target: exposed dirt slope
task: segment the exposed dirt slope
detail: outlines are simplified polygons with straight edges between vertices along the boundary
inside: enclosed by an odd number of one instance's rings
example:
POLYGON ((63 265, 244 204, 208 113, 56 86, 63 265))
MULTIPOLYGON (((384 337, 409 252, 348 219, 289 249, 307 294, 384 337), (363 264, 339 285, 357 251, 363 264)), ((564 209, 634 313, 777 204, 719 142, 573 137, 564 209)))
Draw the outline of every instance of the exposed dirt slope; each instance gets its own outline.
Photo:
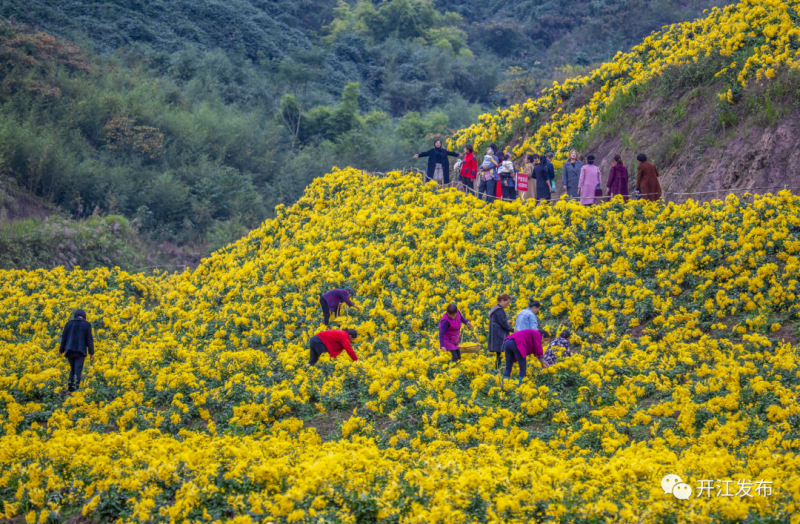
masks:
POLYGON ((661 183, 670 201, 707 200, 733 193, 740 195, 751 190, 755 193, 774 192, 785 188, 800 192, 800 73, 787 73, 766 86, 762 84, 745 91, 733 105, 719 100, 720 84, 708 84, 697 87, 668 88, 675 83, 669 78, 662 79, 642 92, 609 109, 595 129, 583 141, 581 153, 596 155, 605 181, 616 154, 621 154, 629 170, 631 191, 635 183, 636 155, 642 151, 654 161, 661 174, 661 183), (679 193, 706 193, 687 197, 679 193))

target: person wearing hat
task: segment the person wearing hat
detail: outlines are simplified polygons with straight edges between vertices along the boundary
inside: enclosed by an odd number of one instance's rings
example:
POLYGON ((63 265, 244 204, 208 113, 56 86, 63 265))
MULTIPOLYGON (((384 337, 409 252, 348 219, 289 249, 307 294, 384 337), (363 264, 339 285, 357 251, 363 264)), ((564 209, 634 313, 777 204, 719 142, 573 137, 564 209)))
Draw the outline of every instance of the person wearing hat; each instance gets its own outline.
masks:
POLYGON ((344 303, 353 308, 358 310, 358 307, 354 305, 350 299, 355 296, 355 291, 349 287, 342 289, 332 289, 320 296, 320 304, 322 309, 325 326, 329 326, 331 313, 335 316, 341 304, 344 303))
POLYGON ((65 355, 69 362, 70 366, 70 373, 68 383, 68 391, 73 392, 78 390, 84 365, 84 361, 88 353, 92 362, 94 359, 94 345, 91 325, 86 319, 86 315, 85 310, 79 309, 73 313, 73 319, 67 322, 63 330, 59 349, 59 353, 65 355))
POLYGON ((327 352, 332 360, 344 351, 355 361, 359 360, 351 345, 351 341, 358 337, 355 329, 346 329, 344 330, 336 330, 324 331, 317 334, 310 339, 310 366, 315 366, 321 355, 327 352))
POLYGON ((446 150, 442 146, 442 141, 437 138, 434 142, 434 148, 422 153, 415 154, 414 158, 428 157, 428 164, 426 174, 427 178, 426 182, 430 180, 434 180, 441 185, 446 185, 450 183, 449 172, 449 156, 460 157, 460 154, 446 150))
POLYGON ((570 344, 569 340, 571 337, 571 332, 568 330, 563 330, 560 335, 553 339, 549 345, 544 355, 543 361, 549 366, 555 365, 559 357, 571 357, 572 355, 569 344, 570 344), (561 355, 556 354, 555 348, 559 348, 558 351, 561 355))
POLYGON ((595 155, 587 155, 587 164, 582 166, 580 176, 578 188, 581 204, 585 206, 593 205, 595 201, 596 189, 602 182, 600 169, 594 164, 595 160, 595 155))

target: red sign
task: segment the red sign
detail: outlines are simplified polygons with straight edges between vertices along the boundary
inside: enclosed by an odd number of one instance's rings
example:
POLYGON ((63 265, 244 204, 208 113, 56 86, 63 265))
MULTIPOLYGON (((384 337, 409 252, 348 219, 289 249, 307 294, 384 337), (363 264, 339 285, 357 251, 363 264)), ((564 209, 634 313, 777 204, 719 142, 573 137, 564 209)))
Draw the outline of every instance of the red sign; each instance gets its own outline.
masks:
POLYGON ((529 179, 528 175, 522 173, 518 173, 516 181, 516 189, 519 191, 528 191, 528 183, 529 179))

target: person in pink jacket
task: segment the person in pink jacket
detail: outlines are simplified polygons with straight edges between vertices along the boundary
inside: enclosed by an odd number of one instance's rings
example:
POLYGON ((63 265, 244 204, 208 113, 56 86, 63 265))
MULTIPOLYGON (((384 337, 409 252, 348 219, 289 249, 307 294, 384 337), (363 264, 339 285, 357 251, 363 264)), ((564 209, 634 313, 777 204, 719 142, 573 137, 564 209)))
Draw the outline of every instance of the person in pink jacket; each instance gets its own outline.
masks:
POLYGON ((595 189, 601 185, 601 174, 599 168, 594 163, 595 159, 594 155, 588 155, 586 164, 581 168, 578 191, 581 199, 581 204, 586 206, 594 204, 595 198, 595 189))
POLYGON ((501 380, 501 387, 504 387, 505 379, 510 378, 514 362, 519 365, 519 384, 521 387, 523 379, 527 373, 527 356, 534 355, 541 363, 542 368, 546 368, 550 366, 544 359, 543 344, 550 337, 549 333, 543 330, 525 329, 508 336, 504 342, 505 361, 506 365, 501 380))
POLYGON ((460 361, 460 351, 459 344, 461 327, 462 323, 466 324, 471 329, 473 326, 460 312, 455 304, 449 304, 446 313, 441 319, 439 325, 439 334, 440 346, 442 350, 449 351, 453 362, 460 361))

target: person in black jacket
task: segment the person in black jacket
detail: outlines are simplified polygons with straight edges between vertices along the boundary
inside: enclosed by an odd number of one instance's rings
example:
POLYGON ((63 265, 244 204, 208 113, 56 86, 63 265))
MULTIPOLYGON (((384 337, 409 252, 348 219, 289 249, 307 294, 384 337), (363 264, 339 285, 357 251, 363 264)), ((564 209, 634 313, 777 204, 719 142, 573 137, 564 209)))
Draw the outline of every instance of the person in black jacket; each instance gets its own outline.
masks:
POLYGON ((426 174, 428 179, 437 181, 438 183, 449 184, 450 180, 449 175, 449 161, 448 156, 458 157, 462 156, 457 153, 448 151, 442 147, 442 141, 437 139, 434 143, 434 148, 426 152, 415 154, 414 158, 428 157, 428 164, 426 174), (441 171, 441 179, 437 176, 437 170, 441 171))
POLYGON ((63 330, 59 351, 60 355, 64 353, 70 364, 70 371, 68 387, 69 392, 77 391, 79 386, 83 369, 85 359, 88 351, 91 361, 94 361, 94 347, 91 324, 86 321, 86 314, 84 310, 79 309, 74 312, 72 320, 68 321, 63 330))
POLYGON ((507 318, 504 309, 510 305, 512 298, 506 294, 500 294, 497 299, 497 305, 491 309, 489 317, 489 331, 488 342, 489 344, 488 351, 496 354, 496 364, 495 369, 499 369, 503 358, 504 353, 503 344, 505 339, 513 330, 507 318))
POLYGON ((546 155, 541 155, 539 164, 534 168, 533 177, 536 182, 536 188, 537 202, 542 201, 550 201, 551 197, 551 190, 555 191, 554 182, 554 170, 552 164, 548 162, 546 155))

